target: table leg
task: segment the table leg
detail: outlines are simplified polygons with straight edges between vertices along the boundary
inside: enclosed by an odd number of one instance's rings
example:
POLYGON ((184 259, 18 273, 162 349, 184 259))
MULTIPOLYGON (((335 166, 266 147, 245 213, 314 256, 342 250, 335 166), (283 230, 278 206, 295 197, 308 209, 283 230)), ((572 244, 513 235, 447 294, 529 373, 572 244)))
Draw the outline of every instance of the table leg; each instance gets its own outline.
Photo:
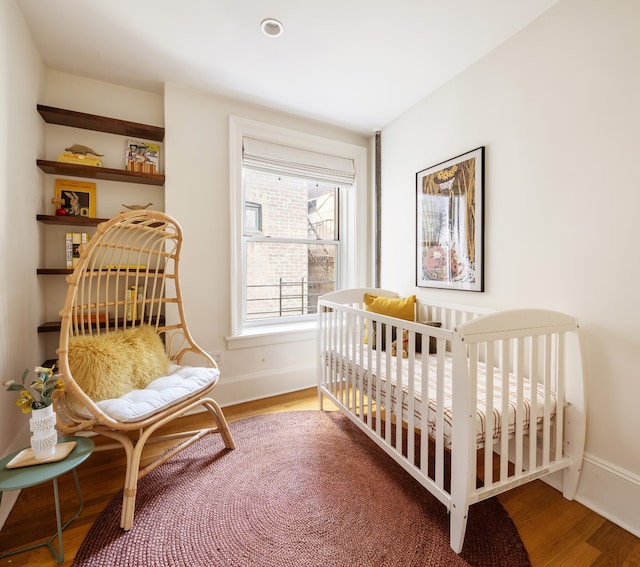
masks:
POLYGON ((56 503, 56 518, 58 531, 57 534, 53 534, 46 543, 49 548, 56 559, 58 563, 62 563, 64 559, 64 555, 62 535, 62 531, 73 521, 79 516, 83 508, 83 501, 76 469, 72 469, 72 473, 74 478, 78 500, 78 508, 74 515, 61 526, 61 520, 58 502, 58 497, 57 478, 53 480, 54 484, 54 496, 56 503), (55 551, 52 542, 56 536, 58 537, 59 547, 59 553, 55 551))
MULTIPOLYGON (((69 524, 79 516, 83 508, 83 501, 76 469, 72 469, 72 473, 74 478, 79 505, 77 510, 71 518, 62 525, 59 501, 59 495, 57 477, 53 479, 54 497, 56 513, 56 521, 57 531, 46 541, 7 552, 0 553, 0 558, 7 557, 22 552, 34 549, 43 546, 47 546, 59 565, 64 562, 64 554, 62 532, 69 524), (57 537, 58 543, 59 551, 56 550, 52 543, 57 537)), ((2 496, 2 492, 0 492, 0 500, 2 496)))
POLYGON ((62 534, 61 517, 59 505, 59 497, 57 477, 53 479, 54 495, 56 514, 56 521, 59 552, 56 551, 52 544, 52 540, 55 536, 55 534, 47 541, 47 545, 54 556, 58 564, 62 563, 64 559, 64 555, 62 534))

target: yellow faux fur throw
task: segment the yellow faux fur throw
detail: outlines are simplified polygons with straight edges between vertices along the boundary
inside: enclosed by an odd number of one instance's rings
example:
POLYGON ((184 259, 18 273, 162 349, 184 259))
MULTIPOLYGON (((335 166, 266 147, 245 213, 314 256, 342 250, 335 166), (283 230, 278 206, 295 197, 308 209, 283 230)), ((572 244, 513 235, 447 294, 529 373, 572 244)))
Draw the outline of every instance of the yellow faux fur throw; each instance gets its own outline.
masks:
POLYGON ((69 366, 74 380, 93 401, 116 398, 134 389, 143 389, 154 379, 167 374, 170 362, 161 339, 154 329, 148 325, 141 325, 127 330, 92 336, 79 336, 70 338, 68 356, 69 366))

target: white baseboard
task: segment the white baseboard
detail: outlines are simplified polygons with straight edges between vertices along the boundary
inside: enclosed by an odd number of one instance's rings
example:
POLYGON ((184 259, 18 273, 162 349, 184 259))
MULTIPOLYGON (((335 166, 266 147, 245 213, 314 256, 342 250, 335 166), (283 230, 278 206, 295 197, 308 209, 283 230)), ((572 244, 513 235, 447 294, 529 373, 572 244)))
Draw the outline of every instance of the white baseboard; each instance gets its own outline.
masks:
MULTIPOLYGON (((640 538, 640 508, 637 504, 640 500, 640 477, 615 465, 585 452, 576 498, 577 501, 598 514, 636 536, 640 538)), ((561 473, 556 473, 542 479, 558 490, 562 491, 561 473)))
POLYGON ((214 391, 213 396, 222 407, 229 405, 246 402, 309 388, 317 385, 317 373, 315 364, 267 371, 243 376, 227 377, 224 374, 214 391))
POLYGON ((576 499, 581 503, 636 536, 640 538, 640 508, 638 504, 640 500, 640 477, 613 464, 585 453, 578 491, 576 499))

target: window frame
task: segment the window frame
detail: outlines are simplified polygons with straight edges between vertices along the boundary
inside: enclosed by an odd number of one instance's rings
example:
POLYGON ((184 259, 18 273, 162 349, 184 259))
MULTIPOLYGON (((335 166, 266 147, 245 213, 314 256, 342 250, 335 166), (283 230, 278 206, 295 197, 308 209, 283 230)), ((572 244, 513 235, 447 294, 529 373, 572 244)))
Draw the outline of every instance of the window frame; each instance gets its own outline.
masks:
POLYGON ((243 274, 244 254, 243 224, 245 211, 242 172, 242 145, 244 136, 309 150, 354 159, 355 180, 350 189, 340 191, 340 221, 339 231, 342 247, 337 274, 336 289, 367 285, 367 252, 366 248, 367 220, 367 151, 366 147, 301 132, 231 115, 229 119, 230 167, 230 206, 231 252, 230 281, 231 309, 231 339, 260 335, 266 336, 286 332, 296 333, 303 329, 315 329, 315 318, 301 322, 290 322, 285 318, 281 321, 258 324, 254 322, 245 325, 243 317, 245 286, 243 274))

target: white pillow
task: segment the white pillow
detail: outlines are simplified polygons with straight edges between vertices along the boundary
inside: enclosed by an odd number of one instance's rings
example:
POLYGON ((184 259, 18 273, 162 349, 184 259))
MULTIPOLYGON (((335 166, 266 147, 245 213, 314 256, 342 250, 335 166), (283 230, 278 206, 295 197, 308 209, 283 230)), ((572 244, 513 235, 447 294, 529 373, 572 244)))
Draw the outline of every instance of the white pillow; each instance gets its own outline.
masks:
POLYGON ((118 421, 126 423, 140 421, 166 408, 176 404, 184 400, 218 380, 220 373, 218 369, 213 368, 170 365, 169 374, 154 380, 144 389, 133 390, 117 398, 109 399, 98 402, 97 406, 108 416, 118 421))

